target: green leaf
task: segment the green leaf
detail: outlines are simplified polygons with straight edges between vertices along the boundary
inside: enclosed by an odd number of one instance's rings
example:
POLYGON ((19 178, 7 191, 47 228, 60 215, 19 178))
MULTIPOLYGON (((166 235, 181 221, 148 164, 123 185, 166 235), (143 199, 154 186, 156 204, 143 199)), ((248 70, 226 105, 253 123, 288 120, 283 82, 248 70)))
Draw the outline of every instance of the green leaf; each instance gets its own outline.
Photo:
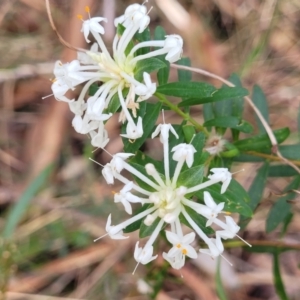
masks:
MULTIPOLYGON (((267 149, 265 148, 270 148, 273 146, 272 145, 267 134, 260 134, 249 138, 245 139, 232 143, 241 151, 263 151, 267 149)), ((281 143, 289 136, 290 132, 289 128, 286 127, 281 129, 275 130, 273 132, 279 144, 281 143)))
MULTIPOLYGON (((135 39, 139 42, 147 41, 151 40, 150 31, 149 27, 148 27, 141 33, 137 32, 134 36, 135 39)), ((149 53, 150 51, 150 47, 144 47, 139 49, 135 52, 135 56, 143 55, 149 53)))
POLYGON ((222 101, 225 101, 223 105, 231 105, 231 103, 226 100, 234 98, 246 96, 249 93, 246 89, 238 87, 233 87, 223 86, 223 87, 219 89, 214 91, 210 97, 200 98, 196 98, 188 99, 179 103, 179 107, 189 106, 202 104, 207 103, 222 101))
POLYGON ((182 127, 185 138, 186 143, 190 143, 190 142, 196 133, 195 127, 192 125, 185 125, 182 127))
POLYGON ((217 269, 216 276, 216 286, 217 294, 220 300, 227 300, 227 298, 225 290, 223 286, 222 281, 220 269, 221 265, 221 257, 218 257, 217 269))
POLYGON ((279 149, 281 153, 285 158, 293 160, 300 160, 300 144, 295 144, 293 145, 283 145, 279 146, 279 149))
POLYGON ((141 60, 137 62, 134 74, 135 79, 140 82, 143 81, 143 73, 145 72, 150 73, 152 72, 166 67, 166 63, 165 63, 161 60, 157 58, 146 58, 148 59, 141 60))
POLYGON ((294 215, 293 213, 289 213, 286 217, 283 222, 282 230, 281 231, 281 236, 284 236, 286 234, 288 227, 292 220, 294 215))
POLYGON ((237 156, 233 157, 233 161, 236 162, 262 162, 266 160, 263 158, 248 154, 242 153, 237 156))
POLYGON ((249 189, 248 194, 250 198, 250 202, 249 204, 250 208, 254 211, 261 200, 262 198, 264 189, 267 182, 268 173, 269 169, 269 164, 267 161, 257 172, 256 176, 253 181, 249 189))
POLYGON ((298 173, 295 169, 290 166, 284 165, 276 165, 274 166, 270 166, 269 171, 268 177, 289 177, 297 175, 298 173))
MULTIPOLYGON (((165 63, 165 67, 158 70, 157 75, 157 77, 159 85, 163 85, 167 83, 168 81, 170 70, 170 64, 169 62, 165 60, 165 55, 161 55, 157 57, 157 58, 161 60, 165 63)), ((154 40, 165 40, 166 33, 164 29, 161 26, 157 26, 155 29, 154 36, 154 40)))
MULTIPOLYGON (((249 189, 248 193, 250 200, 250 201, 249 205, 253 212, 254 211, 261 200, 262 198, 264 189, 267 181, 269 168, 269 164, 267 161, 258 171, 249 189)), ((248 219, 241 217, 240 220, 240 224, 241 224, 243 228, 248 224, 248 219)))
MULTIPOLYGON (((177 71, 178 73, 178 81, 181 82, 190 82, 192 79, 192 75, 191 71, 178 69, 177 71)), ((177 65, 190 66, 191 66, 191 62, 189 58, 185 57, 183 58, 182 58, 176 62, 177 65)))
POLYGON ((241 119, 237 117, 230 116, 224 117, 218 117, 205 122, 203 125, 206 127, 212 127, 212 126, 216 127, 227 128, 232 128, 241 131, 241 132, 250 133, 254 130, 253 129, 252 125, 244 120, 241 120, 241 119))
MULTIPOLYGON (((232 115, 238 117, 242 117, 244 108, 244 100, 243 96, 238 96, 240 97, 233 97, 231 101, 232 107, 232 115)), ((230 76, 229 81, 232 82, 236 87, 237 88, 242 88, 242 84, 240 79, 238 75, 234 73, 230 76)), ((247 93, 248 95, 248 90, 247 93)))
POLYGON ((282 191, 287 194, 281 197, 277 200, 277 201, 273 206, 270 211, 266 221, 266 231, 269 232, 273 231, 278 225, 284 221, 286 217, 290 214, 291 210, 291 205, 287 202, 294 199, 296 195, 296 193, 291 191, 292 190, 296 190, 299 188, 300 184, 300 175, 299 175, 294 178, 294 180, 282 191))
MULTIPOLYGON (((142 223, 145 218, 145 217, 134 222, 123 229, 124 234, 125 233, 129 233, 138 230, 141 226, 142 223)), ((151 206, 151 204, 144 204, 141 208, 136 211, 133 216, 135 216, 139 214, 147 209, 149 209, 151 206)))
POLYGON ((11 238, 18 224, 28 208, 28 207, 33 199, 43 187, 47 181, 53 169, 53 165, 51 164, 44 169, 37 177, 33 179, 22 195, 12 207, 9 212, 7 217, 3 231, 3 238, 11 238))
POLYGON ((297 123, 298 133, 298 137, 300 141, 300 106, 299 106, 297 118, 297 123))
POLYGON ((88 95, 92 96, 95 95, 95 94, 98 90, 100 87, 99 88, 98 84, 94 83, 89 87, 89 90, 88 95))
POLYGON ((206 139, 205 134, 202 132, 198 132, 194 137, 191 144, 193 145, 197 152, 194 155, 194 161, 193 166, 195 166, 203 164, 201 161, 202 153, 205 143, 206 139))
MULTIPOLYGON (((214 233, 214 230, 210 227, 206 227, 206 225, 207 219, 196 212, 191 208, 187 206, 185 206, 185 209, 186 211, 192 219, 197 225, 205 234, 209 235, 214 233)), ((194 229, 186 219, 182 213, 179 216, 179 221, 192 229, 194 229)))
MULTIPOLYGON (((249 205, 250 199, 247 193, 241 185, 236 181, 233 178, 227 190, 224 194, 220 194, 220 186, 216 184, 204 189, 209 192, 217 204, 218 203, 225 202, 225 206, 224 210, 230 212, 236 212, 246 217, 252 217, 252 211, 249 205)), ((194 195, 200 199, 204 199, 203 192, 204 194, 204 190, 197 191, 194 195)))
POLYGON ((166 95, 183 98, 197 98, 210 97, 212 94, 216 89, 211 85, 206 83, 198 82, 173 82, 157 87, 156 93, 157 92, 166 95))
MULTIPOLYGON (((148 137, 153 131, 153 129, 155 126, 156 121, 161 111, 161 106, 163 105, 159 102, 155 104, 145 102, 146 106, 146 113, 143 118, 143 130, 144 132, 142 136, 134 141, 134 142, 129 141, 127 138, 122 138, 124 145, 124 151, 130 153, 135 153, 144 143, 148 137)), ((125 131, 125 127, 123 131, 125 131)))
MULTIPOLYGON (((269 113, 267 100, 262 90, 259 86, 255 85, 253 89, 252 98, 253 102, 259 110, 267 122, 268 124, 269 122, 269 113)), ((261 133, 265 133, 266 131, 264 127, 258 117, 255 114, 256 121, 258 125, 259 130, 261 133)))
MULTIPOLYGON (((143 223, 142 221, 140 229, 139 233, 139 237, 141 238, 144 238, 151 235, 156 228, 158 224, 161 220, 161 218, 157 217, 153 223, 149 226, 145 225, 144 221, 143 223)), ((165 222, 161 230, 165 229, 163 228, 167 225, 165 222)))
POLYGON ((289 300, 289 298, 286 293, 283 282, 281 276, 280 269, 279 256, 278 252, 277 252, 273 254, 273 273, 274 283, 277 294, 280 298, 282 300, 289 300))
POLYGON ((213 109, 212 103, 208 103, 203 105, 203 110, 204 120, 207 121, 215 118, 215 115, 213 109))
POLYGON ((177 180, 177 187, 183 186, 188 188, 192 187, 201 183, 203 178, 204 172, 204 166, 202 165, 200 166, 196 166, 188 169, 180 173, 180 174, 177 180))

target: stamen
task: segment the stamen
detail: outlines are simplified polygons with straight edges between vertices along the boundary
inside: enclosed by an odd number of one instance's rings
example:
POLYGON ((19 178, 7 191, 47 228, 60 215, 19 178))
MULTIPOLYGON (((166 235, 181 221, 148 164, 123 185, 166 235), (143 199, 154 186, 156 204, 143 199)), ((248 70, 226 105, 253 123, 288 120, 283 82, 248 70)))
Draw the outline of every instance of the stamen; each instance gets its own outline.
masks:
POLYGON ((192 138, 189 143, 190 145, 195 137, 195 133, 192 137, 192 138))
POLYGON ((250 244, 238 235, 236 234, 237 237, 246 244, 250 247, 252 247, 252 245, 250 244))
POLYGON ((232 268, 233 265, 230 261, 225 258, 221 253, 220 255, 232 268))
POLYGON ((245 169, 242 169, 233 173, 230 174, 232 175, 237 174, 237 173, 245 171, 245 169))
POLYGON ((90 10, 89 6, 85 6, 85 10, 88 14, 89 16, 89 18, 91 18, 90 15, 90 10))
POLYGON ((83 16, 79 14, 78 13, 77 18, 80 19, 81 21, 85 21, 83 19, 83 16))
POLYGON ((106 233, 106 234, 96 239, 94 239, 94 243, 95 242, 99 240, 108 235, 108 233, 106 233))
POLYGON ((141 262, 138 262, 132 273, 133 276, 135 272, 140 263, 141 262))
POLYGON ((104 166, 98 162, 94 160, 91 158, 88 159, 90 160, 104 168, 104 166))
POLYGON ((43 100, 54 95, 55 94, 52 94, 42 97, 43 100))
POLYGON ((112 157, 113 157, 113 155, 105 149, 103 147, 103 151, 104 151, 109 155, 112 157))
POLYGON ((165 125, 165 120, 164 109, 162 109, 162 114, 163 122, 165 125))

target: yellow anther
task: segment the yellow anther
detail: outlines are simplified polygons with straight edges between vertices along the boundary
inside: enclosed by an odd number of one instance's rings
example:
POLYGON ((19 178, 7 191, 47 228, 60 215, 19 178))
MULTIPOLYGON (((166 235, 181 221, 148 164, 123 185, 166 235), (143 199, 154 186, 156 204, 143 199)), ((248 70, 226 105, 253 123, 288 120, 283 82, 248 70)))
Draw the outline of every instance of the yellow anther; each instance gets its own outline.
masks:
POLYGON ((85 11, 88 13, 90 13, 90 9, 89 6, 85 6, 85 11))
POLYGON ((50 78, 49 80, 53 83, 57 81, 57 79, 55 78, 50 78))
POLYGON ((226 215, 231 215, 231 212, 225 212, 226 215))
POLYGON ((113 191, 110 192, 114 195, 118 193, 114 191, 113 191))
POLYGON ((183 249, 182 252, 183 255, 187 255, 188 251, 185 249, 183 249))
POLYGON ((180 249, 181 248, 181 244, 180 243, 175 246, 180 249))
POLYGON ((83 16, 79 14, 78 13, 77 18, 83 21, 83 16))

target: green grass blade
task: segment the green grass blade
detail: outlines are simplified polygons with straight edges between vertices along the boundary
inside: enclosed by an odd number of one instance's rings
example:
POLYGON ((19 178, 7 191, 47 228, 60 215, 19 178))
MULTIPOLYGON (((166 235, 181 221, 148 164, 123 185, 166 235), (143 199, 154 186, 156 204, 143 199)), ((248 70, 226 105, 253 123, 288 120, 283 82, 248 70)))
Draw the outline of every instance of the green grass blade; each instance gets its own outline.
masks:
POLYGON ((53 165, 51 164, 44 169, 29 185, 25 191, 11 209, 8 215, 6 223, 3 232, 3 238, 11 238, 17 226, 23 215, 27 209, 31 201, 34 197, 40 190, 45 183, 52 171, 53 165))
POLYGON ((227 300, 227 298, 225 290, 222 283, 220 268, 221 264, 221 257, 219 257, 218 260, 217 268, 216 279, 216 286, 217 294, 220 300, 227 300))
POLYGON ((289 300, 289 298, 286 293, 282 279, 280 271, 279 259, 279 255, 277 251, 276 253, 273 254, 273 269, 274 283, 277 294, 281 300, 289 300))

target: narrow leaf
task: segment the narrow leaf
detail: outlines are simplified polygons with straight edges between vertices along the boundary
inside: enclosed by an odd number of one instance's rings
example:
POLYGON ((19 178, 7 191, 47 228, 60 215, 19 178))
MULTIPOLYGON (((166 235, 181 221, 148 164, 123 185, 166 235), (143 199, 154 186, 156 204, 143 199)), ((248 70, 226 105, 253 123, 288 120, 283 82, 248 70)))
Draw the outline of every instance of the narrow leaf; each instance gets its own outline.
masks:
POLYGON ((217 89, 211 85, 206 83, 200 82, 173 82, 157 87, 157 92, 166 95, 183 98, 196 98, 211 97, 212 93, 217 89))
POLYGON ((241 132, 250 133, 254 130, 253 129, 252 125, 244 120, 239 119, 241 118, 230 116, 218 117, 205 122, 203 125, 206 127, 210 127, 214 126, 215 127, 228 128, 232 128, 241 131, 241 132))
MULTIPOLYGON (((191 71, 178 69, 178 81, 183 82, 190 82, 192 78, 192 74, 191 71)), ((191 62, 189 58, 185 57, 182 58, 176 62, 176 64, 186 66, 191 66, 191 62)))
POLYGON ((38 193, 45 184, 49 177, 53 168, 52 164, 47 167, 32 181, 24 192, 18 200, 12 207, 8 214, 7 220, 4 227, 3 234, 3 238, 11 238, 18 224, 28 208, 28 207, 33 199, 38 193))
MULTIPOLYGON (((264 189, 267 181, 269 168, 269 164, 267 161, 258 171, 249 189, 248 193, 250 200, 250 201, 249 205, 253 212, 262 199, 264 189)), ((248 221, 249 220, 241 216, 240 220, 240 224, 241 224, 243 228, 247 225, 248 221)))
POLYGON ((284 285, 282 279, 280 269, 279 256, 278 252, 277 252, 273 254, 273 273, 274 283, 276 290, 277 293, 281 300, 289 300, 289 298, 286 293, 284 285))
MULTIPOLYGON (((244 151, 257 151, 266 150, 266 148, 271 148, 272 145, 267 134, 261 134, 253 137, 241 140, 234 142, 234 144, 239 150, 244 151)), ((275 130, 273 132, 279 144, 281 143, 289 136, 290 132, 289 128, 286 127, 281 129, 275 130)))
POLYGON ((278 199, 271 209, 267 218, 266 225, 266 231, 269 232, 273 231, 278 225, 284 221, 286 217, 290 214, 291 210, 291 206, 289 202, 287 201, 293 200, 296 196, 297 195, 294 191, 293 193, 292 190, 296 190, 299 188, 300 184, 300 175, 299 175, 294 178, 294 180, 284 189, 283 193, 287 194, 283 196, 278 199))
MULTIPOLYGON (((187 100, 181 102, 178 106, 182 107, 185 106, 200 105, 198 104, 210 103, 214 102, 223 101, 234 98, 246 96, 248 93, 247 89, 234 87, 223 86, 223 87, 219 89, 212 93, 213 94, 209 97, 191 99, 187 99, 187 100)), ((230 107, 230 102, 226 101, 225 103, 224 101, 224 105, 229 105, 230 107)))
POLYGON ((161 60, 157 58, 148 58, 137 62, 134 75, 136 80, 141 81, 143 80, 143 74, 144 72, 151 73, 151 72, 156 71, 162 68, 166 67, 166 64, 161 60))
POLYGON ((218 257, 217 269, 216 276, 216 288, 218 296, 220 300, 227 300, 227 298, 225 290, 222 283, 221 272, 221 257, 218 257))
MULTIPOLYGON (((252 99, 254 103, 261 113, 267 122, 268 124, 269 122, 269 113, 267 100, 264 93, 261 88, 257 85, 255 85, 253 89, 252 98, 252 99)), ((255 114, 256 121, 258 125, 259 130, 261 133, 265 133, 266 132, 264 127, 258 117, 255 114)))
POLYGON ((293 145, 283 145, 279 146, 279 149, 281 153, 285 158, 293 160, 300 160, 300 144, 295 144, 293 145))

